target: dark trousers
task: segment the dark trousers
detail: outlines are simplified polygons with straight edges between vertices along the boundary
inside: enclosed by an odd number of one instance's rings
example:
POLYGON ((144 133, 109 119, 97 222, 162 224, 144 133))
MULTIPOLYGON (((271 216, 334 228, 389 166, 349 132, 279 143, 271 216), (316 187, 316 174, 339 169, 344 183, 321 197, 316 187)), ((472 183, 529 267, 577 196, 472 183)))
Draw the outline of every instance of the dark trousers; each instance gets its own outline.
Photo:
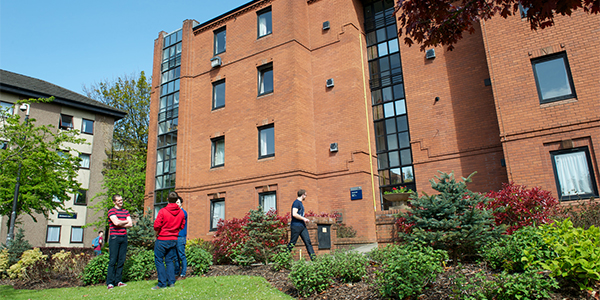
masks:
POLYGON ((291 234, 290 241, 287 247, 290 252, 294 247, 298 239, 300 236, 305 245, 310 258, 313 259, 315 255, 307 228, 304 226, 292 226, 290 227, 291 231, 291 234))
POLYGON ((177 240, 156 240, 154 249, 155 259, 155 265, 157 272, 158 282, 158 286, 162 288, 170 285, 175 284, 176 279, 175 276, 174 261, 177 257, 177 240))
POLYGON ((187 261, 185 253, 186 239, 186 237, 178 237, 177 244, 177 257, 176 257, 174 266, 175 270, 175 274, 178 275, 185 276, 187 271, 187 261))
POLYGON ((127 239, 127 235, 110 235, 109 242, 109 263, 107 276, 106 283, 108 286, 109 284, 116 285, 122 281, 122 272, 126 257, 128 241, 127 239))

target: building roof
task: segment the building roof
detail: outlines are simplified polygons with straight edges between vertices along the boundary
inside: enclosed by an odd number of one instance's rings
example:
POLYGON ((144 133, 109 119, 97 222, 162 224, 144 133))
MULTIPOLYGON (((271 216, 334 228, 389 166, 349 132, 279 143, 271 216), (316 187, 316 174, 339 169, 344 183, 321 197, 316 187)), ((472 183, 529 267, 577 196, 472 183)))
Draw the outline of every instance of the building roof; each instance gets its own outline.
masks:
POLYGON ((44 98, 55 97, 54 103, 72 107, 110 116, 118 120, 125 116, 127 112, 110 106, 82 95, 43 80, 38 79, 0 69, 0 91, 5 91, 33 98, 44 98))

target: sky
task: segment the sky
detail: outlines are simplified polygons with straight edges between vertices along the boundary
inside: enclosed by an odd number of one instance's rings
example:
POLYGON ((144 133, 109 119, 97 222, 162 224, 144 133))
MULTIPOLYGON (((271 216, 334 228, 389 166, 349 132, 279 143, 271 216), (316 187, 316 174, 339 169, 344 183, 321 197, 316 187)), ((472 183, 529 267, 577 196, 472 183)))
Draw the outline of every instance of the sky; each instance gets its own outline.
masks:
POLYGON ((152 71, 154 42, 161 30, 170 33, 182 27, 184 19, 192 19, 202 23, 247 3, 252 0, 199 0, 195 1, 173 0, 164 1, 146 0, 105 0, 101 1, 79 0, 0 0, 0 68, 5 70, 43 80, 84 95, 83 87, 90 87, 95 84, 107 81, 111 82, 120 77, 138 75, 142 70, 150 78, 152 71))

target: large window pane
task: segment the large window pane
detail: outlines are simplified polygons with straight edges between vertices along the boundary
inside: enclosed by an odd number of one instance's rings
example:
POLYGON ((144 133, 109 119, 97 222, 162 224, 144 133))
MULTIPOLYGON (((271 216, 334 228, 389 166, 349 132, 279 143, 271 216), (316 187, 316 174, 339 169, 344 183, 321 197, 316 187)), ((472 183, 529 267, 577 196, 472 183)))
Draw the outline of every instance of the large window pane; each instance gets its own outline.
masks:
POLYGON ((60 242, 60 233, 61 227, 59 226, 48 226, 47 229, 47 235, 46 242, 49 243, 56 243, 60 242))
MULTIPOLYGON (((578 196, 580 195, 593 196, 597 195, 597 191, 590 161, 589 151, 586 146, 580 148, 570 149, 551 153, 553 158, 553 162, 558 186, 561 197, 578 196)), ((580 197, 576 197, 572 199, 577 199, 580 197)))
POLYGON ((225 212, 224 214, 225 203, 223 199, 217 199, 219 200, 215 200, 211 201, 211 231, 213 231, 217 229, 217 225, 219 220, 221 219, 225 220, 225 212))
POLYGON ((260 39, 260 37, 268 35, 272 33, 272 24, 271 9, 270 7, 266 9, 259 12, 258 13, 258 36, 260 39))
POLYGON ((556 101, 575 97, 571 75, 568 67, 567 58, 565 53, 560 53, 556 55, 552 55, 538 59, 532 60, 533 67, 535 75, 536 82, 541 103, 556 101))
POLYGON ((223 80, 221 81, 215 82, 213 85, 213 109, 223 107, 225 104, 225 81, 223 80))
POLYGON ((226 30, 227 29, 223 28, 214 32, 214 44, 215 42, 214 49, 214 53, 215 55, 226 51, 226 30))
POLYGON ((259 68, 259 95, 265 94, 274 92, 273 91, 273 69, 272 64, 269 64, 269 65, 259 68))
POLYGON ((83 228, 81 227, 72 227, 71 230, 71 243, 82 243, 83 241, 83 228))
POLYGON ((260 193, 259 196, 259 204, 262 208, 264 213, 266 213, 270 211, 271 210, 275 211, 277 209, 276 204, 276 193, 274 192, 268 192, 264 193, 260 193))
POLYGON ((212 141, 212 167, 220 166, 224 165, 224 138, 217 138, 212 141))
POLYGON ((263 157, 274 156, 274 126, 269 126, 265 127, 259 129, 259 158, 263 157))

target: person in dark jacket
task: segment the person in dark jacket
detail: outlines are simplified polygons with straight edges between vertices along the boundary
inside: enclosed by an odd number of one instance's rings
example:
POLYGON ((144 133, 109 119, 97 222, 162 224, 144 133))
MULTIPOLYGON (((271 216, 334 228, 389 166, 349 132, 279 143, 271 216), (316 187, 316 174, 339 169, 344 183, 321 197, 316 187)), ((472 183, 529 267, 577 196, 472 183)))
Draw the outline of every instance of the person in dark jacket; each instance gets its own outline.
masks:
POLYGON ((169 204, 158 212, 154 225, 154 229, 157 233, 157 239, 155 242, 154 255, 155 253, 155 264, 157 271, 158 281, 158 285, 151 289, 156 290, 161 288, 174 286, 176 280, 175 276, 174 263, 173 263, 176 258, 178 236, 180 231, 185 225, 185 217, 183 212, 176 203, 180 196, 174 191, 169 193, 168 199, 169 204))

